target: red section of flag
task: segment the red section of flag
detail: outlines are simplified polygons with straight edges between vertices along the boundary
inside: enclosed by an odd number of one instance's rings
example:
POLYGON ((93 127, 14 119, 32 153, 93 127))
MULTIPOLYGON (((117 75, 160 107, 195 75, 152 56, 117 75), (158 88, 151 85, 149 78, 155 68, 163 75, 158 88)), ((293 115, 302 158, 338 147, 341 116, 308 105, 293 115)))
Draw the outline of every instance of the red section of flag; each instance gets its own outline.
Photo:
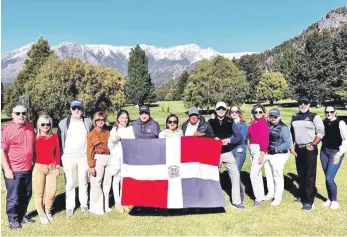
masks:
POLYGON ((221 140, 217 140, 210 138, 203 138, 188 136, 186 137, 181 137, 181 162, 183 163, 194 162, 198 162, 204 164, 210 165, 219 166, 220 156, 221 154, 222 144, 221 140))
POLYGON ((156 180, 152 181, 142 180, 137 180, 132 178, 124 177, 122 185, 122 193, 121 204, 125 206, 139 206, 148 207, 167 208, 168 192, 168 180, 156 180))

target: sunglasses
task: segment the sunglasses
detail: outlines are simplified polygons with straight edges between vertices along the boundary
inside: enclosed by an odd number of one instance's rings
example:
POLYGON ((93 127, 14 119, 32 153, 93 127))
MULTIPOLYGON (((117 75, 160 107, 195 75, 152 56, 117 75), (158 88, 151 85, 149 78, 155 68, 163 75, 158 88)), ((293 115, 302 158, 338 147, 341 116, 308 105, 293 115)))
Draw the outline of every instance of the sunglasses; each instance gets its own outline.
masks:
POLYGON ((270 115, 269 118, 272 119, 277 119, 279 117, 277 116, 270 115))
POLYGON ((263 111, 256 111, 252 114, 263 114, 263 111))
POLYGON ((18 117, 19 116, 21 115, 26 116, 27 113, 25 112, 14 112, 14 115, 15 113, 18 117))
POLYGON ((226 111, 227 109, 223 107, 220 107, 215 110, 219 110, 226 111))
POLYGON ((234 114, 238 114, 239 112, 239 110, 231 110, 230 113, 234 114))
POLYGON ((299 103, 297 104, 301 105, 302 105, 302 104, 306 106, 307 105, 310 103, 307 101, 299 101, 299 103))
POLYGON ((96 119, 95 122, 98 122, 103 121, 104 123, 105 119, 96 119))
POLYGON ((176 120, 168 120, 168 124, 178 124, 178 121, 176 120))
POLYGON ((52 126, 51 125, 50 123, 41 123, 41 127, 47 126, 48 127, 52 126))
POLYGON ((334 114, 336 112, 334 111, 325 111, 325 114, 329 115, 327 114, 331 113, 329 114, 334 114))
POLYGON ((74 111, 77 110, 80 110, 81 112, 82 108, 77 106, 74 106, 70 108, 74 111))
POLYGON ((143 111, 139 113, 140 115, 144 114, 149 115, 149 113, 147 112, 143 111))

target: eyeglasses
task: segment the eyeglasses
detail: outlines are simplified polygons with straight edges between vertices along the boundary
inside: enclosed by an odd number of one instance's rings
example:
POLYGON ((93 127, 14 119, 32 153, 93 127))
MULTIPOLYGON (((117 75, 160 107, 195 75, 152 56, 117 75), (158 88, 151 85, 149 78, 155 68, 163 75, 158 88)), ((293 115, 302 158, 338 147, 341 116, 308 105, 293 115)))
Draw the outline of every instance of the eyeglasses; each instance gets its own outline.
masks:
POLYGON ((307 106, 309 103, 308 101, 299 101, 298 104, 300 105, 304 104, 303 105, 307 106))
POLYGON ((41 123, 41 127, 47 126, 48 127, 52 126, 51 125, 50 123, 41 123))
POLYGON ((219 110, 226 111, 227 109, 223 107, 220 107, 215 110, 219 110))
POLYGON ((14 115, 15 113, 18 117, 19 116, 21 115, 26 116, 27 113, 25 112, 14 112, 14 115))
POLYGON ((263 114, 263 111, 256 111, 252 114, 263 114))
POLYGON ((82 108, 77 106, 74 106, 70 108, 74 111, 77 110, 80 110, 81 112, 82 108))
POLYGON ((279 117, 277 116, 270 115, 269 118, 272 119, 277 119, 279 117))
POLYGON ((178 124, 178 121, 176 120, 168 120, 168 124, 178 124))
POLYGON ((103 121, 104 123, 105 119, 96 119, 95 122, 98 122, 103 121))
POLYGON ((237 114, 239 113, 239 110, 231 110, 230 113, 234 114, 232 113, 237 114))
POLYGON ((334 114, 336 112, 334 111, 325 111, 325 113, 327 116, 330 112, 330 114, 334 114))

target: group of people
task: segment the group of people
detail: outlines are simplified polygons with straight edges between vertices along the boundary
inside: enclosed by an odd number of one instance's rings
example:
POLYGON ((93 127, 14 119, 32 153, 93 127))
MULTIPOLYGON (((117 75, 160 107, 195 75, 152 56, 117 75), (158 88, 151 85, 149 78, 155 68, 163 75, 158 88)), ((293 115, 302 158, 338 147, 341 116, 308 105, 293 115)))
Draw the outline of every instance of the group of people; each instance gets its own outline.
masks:
POLYGON ((92 119, 83 116, 83 103, 77 99, 70 103, 71 115, 59 122, 57 135, 52 133, 53 119, 47 115, 40 116, 36 125, 36 135, 32 124, 28 122, 28 111, 22 104, 13 108, 11 122, 2 128, 1 151, 2 167, 7 191, 6 208, 10 229, 22 229, 21 225, 35 222, 26 212, 32 195, 32 186, 34 190, 34 201, 41 223, 46 224, 54 220, 51 212, 56 193, 61 163, 64 169, 66 196, 66 217, 74 216, 75 206, 75 183, 77 178, 79 186, 78 194, 81 212, 87 214, 93 213, 101 215, 112 210, 109 205, 109 195, 112 187, 116 212, 128 212, 129 208, 121 205, 120 196, 122 150, 121 140, 126 138, 143 139, 165 138, 185 136, 207 137, 221 140, 222 145, 220 164, 225 166, 230 177, 232 186, 231 194, 232 206, 238 209, 244 209, 244 192, 239 176, 249 150, 251 162, 250 177, 255 198, 254 206, 259 207, 267 200, 272 200, 270 205, 277 206, 281 204, 284 187, 283 171, 290 152, 296 157, 296 166, 299 179, 300 194, 295 201, 303 204, 302 210, 308 211, 312 209, 316 192, 315 184, 318 149, 318 142, 323 141, 320 156, 323 170, 326 176, 326 186, 329 199, 323 204, 333 209, 338 208, 337 189, 334 179, 347 149, 347 124, 338 118, 334 106, 325 106, 326 118, 323 122, 318 115, 309 111, 310 101, 307 96, 301 96, 298 102, 299 112, 293 116, 289 128, 281 121, 280 109, 275 108, 270 110, 267 116, 264 105, 257 104, 252 107, 252 118, 249 125, 245 120, 239 105, 232 105, 228 111, 226 103, 221 101, 216 104, 216 116, 206 121, 197 108, 193 107, 188 110, 188 118, 179 129, 179 118, 173 113, 167 117, 165 130, 161 131, 159 125, 151 116, 149 107, 145 105, 139 107, 139 118, 131 123, 129 113, 125 110, 118 111, 112 131, 108 131, 106 124, 107 118, 104 112, 96 112, 92 119), (264 166, 266 176, 268 192, 265 196, 262 172, 264 166), (88 183, 91 189, 88 195, 88 183))

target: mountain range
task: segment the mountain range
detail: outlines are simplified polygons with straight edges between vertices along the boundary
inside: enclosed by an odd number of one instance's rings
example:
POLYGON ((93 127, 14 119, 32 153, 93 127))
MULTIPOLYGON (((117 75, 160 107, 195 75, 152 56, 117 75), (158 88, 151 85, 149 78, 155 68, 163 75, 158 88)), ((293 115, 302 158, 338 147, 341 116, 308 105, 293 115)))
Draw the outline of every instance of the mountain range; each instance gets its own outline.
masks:
MULTIPOLYGON (((161 48, 142 44, 140 47, 145 51, 148 58, 149 66, 149 70, 153 83, 158 85, 171 78, 177 78, 185 70, 192 70, 200 60, 205 59, 209 60, 219 55, 229 58, 239 58, 244 55, 255 53, 253 52, 232 53, 226 54, 220 53, 210 48, 202 48, 195 44, 181 45, 173 47, 161 48)), ((83 44, 72 42, 65 42, 51 48, 55 51, 58 58, 63 58, 69 56, 76 57, 86 62, 93 64, 102 64, 107 67, 116 68, 122 75, 127 76, 129 56, 132 46, 91 45, 83 44)), ((30 49, 32 44, 29 44, 6 54, 2 58, 1 66, 2 82, 6 85, 11 84, 23 66, 24 62, 27 57, 27 53, 30 49)))

